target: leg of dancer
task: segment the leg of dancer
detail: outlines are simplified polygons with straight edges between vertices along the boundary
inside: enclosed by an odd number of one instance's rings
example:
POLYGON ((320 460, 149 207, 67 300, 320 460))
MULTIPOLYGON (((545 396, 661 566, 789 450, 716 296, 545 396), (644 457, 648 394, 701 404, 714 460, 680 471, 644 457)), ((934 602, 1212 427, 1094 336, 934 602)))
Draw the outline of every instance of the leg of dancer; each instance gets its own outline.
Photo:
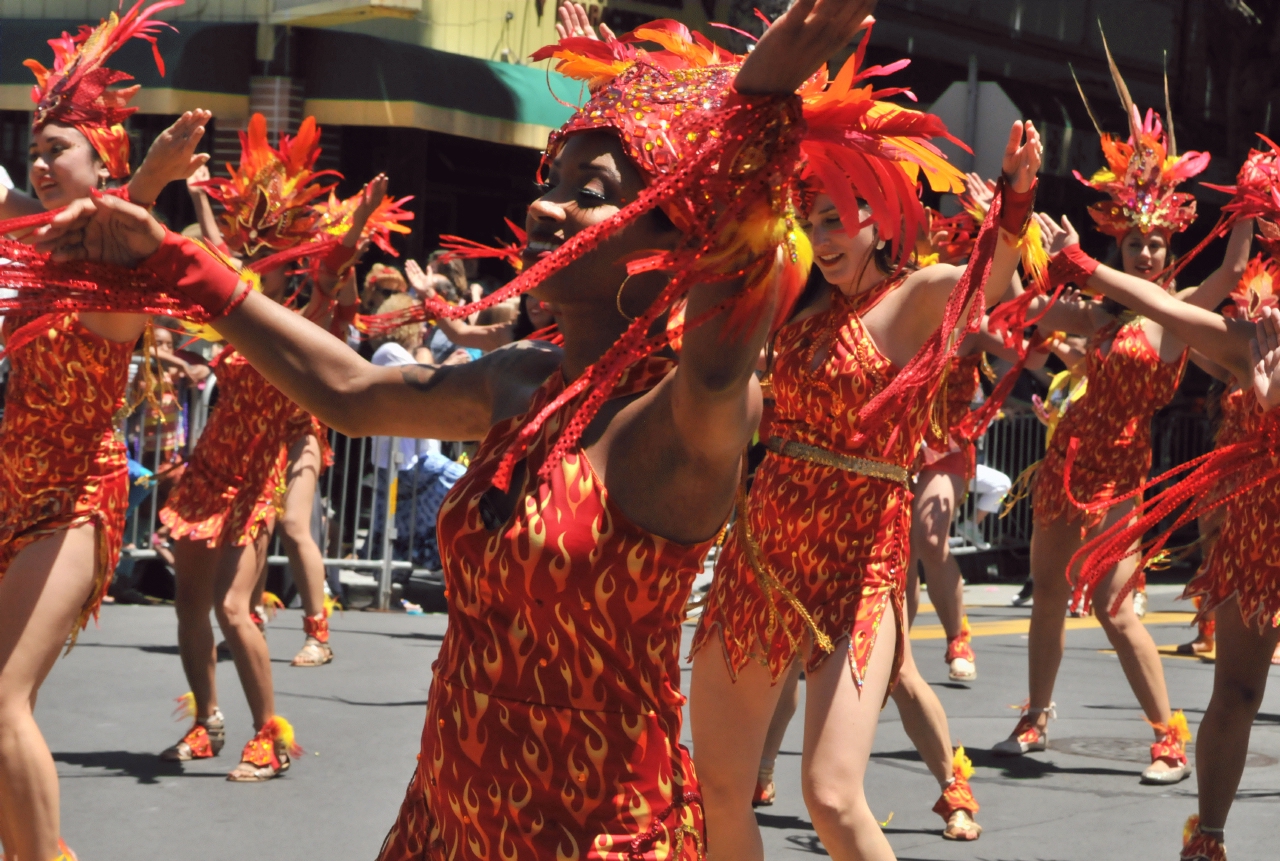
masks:
MULTIPOLYGON (((970 682, 976 679, 976 662, 964 618, 963 585, 960 569, 949 548, 950 529, 958 501, 963 499, 966 489, 964 478, 953 473, 925 470, 916 479, 911 542, 913 558, 909 572, 916 577, 916 561, 923 565, 927 592, 948 639, 945 659, 949 666, 949 676, 953 681, 970 682)), ((915 608, 910 607, 909 618, 914 622, 915 608)))
POLYGON ((214 581, 214 606, 219 625, 230 649, 252 715, 256 736, 246 746, 239 765, 228 775, 228 779, 237 782, 257 782, 273 777, 290 767, 288 741, 272 733, 272 721, 277 721, 269 651, 264 636, 253 619, 253 595, 267 554, 269 535, 265 530, 249 546, 224 545, 220 547, 214 581))
POLYGON ((188 715, 194 719, 193 726, 179 742, 162 752, 160 758, 171 761, 186 761, 217 756, 225 743, 225 720, 217 704, 216 671, 217 658, 210 615, 214 605, 214 587, 220 552, 202 540, 181 539, 173 542, 175 581, 175 608, 178 618, 178 646, 185 676, 190 688, 190 694, 180 699, 188 715))
POLYGON ((944 839, 969 841, 979 839, 982 829, 973 819, 979 808, 968 785, 968 778, 972 772, 970 764, 962 749, 953 748, 946 713, 937 695, 923 678, 914 660, 908 637, 898 683, 890 694, 898 708, 905 732, 938 783, 942 794, 932 809, 947 821, 943 831, 944 839))
POLYGON ((784 677, 778 684, 781 690, 766 736, 757 779, 755 793, 752 800, 752 806, 771 806, 777 797, 774 776, 776 762, 788 727, 799 707, 799 690, 798 685, 803 666, 800 661, 794 661, 784 677))
MULTIPOLYGON (((1071 588, 1066 567, 1075 552, 1084 544, 1078 523, 1060 519, 1037 523, 1032 535, 1031 564, 1036 599, 1033 603, 1028 646, 1029 706, 1010 738, 992 748, 998 754, 1013 755, 1047 749, 1047 723, 1054 713, 1053 692, 1065 648, 1065 615, 1070 600, 1071 588)), ((1165 740, 1173 717, 1158 651, 1148 631, 1134 612, 1130 593, 1114 617, 1107 612, 1115 596, 1133 574, 1133 557, 1121 561, 1109 577, 1100 584, 1093 607, 1148 721, 1152 724, 1157 744, 1165 740)), ((1174 783, 1190 775, 1186 763, 1157 757, 1143 773, 1143 783, 1174 783)), ((1088 532, 1090 538, 1131 516, 1132 504, 1123 504, 1109 511, 1103 523, 1088 532)))
POLYGON ((30 543, 15 556, 0 580, 0 816, 3 820, 4 850, 8 858, 58 859, 60 819, 58 780, 54 761, 33 716, 36 695, 73 631, 95 581, 98 544, 94 524, 69 529, 30 543))
POLYGON ((1213 692, 1198 732, 1196 773, 1199 799, 1199 829, 1220 839, 1244 769, 1252 725, 1263 699, 1273 654, 1280 643, 1280 628, 1268 625, 1247 624, 1242 618, 1239 605, 1234 597, 1217 606, 1217 636, 1218 658, 1215 665, 1213 692))
POLYGON ((304 645, 292 661, 292 666, 321 666, 333 660, 333 653, 329 644, 328 613, 325 603, 323 557, 312 532, 315 495, 322 466, 320 443, 315 436, 309 435, 293 443, 290 449, 284 509, 280 522, 283 546, 289 559, 303 607, 306 639, 304 645))

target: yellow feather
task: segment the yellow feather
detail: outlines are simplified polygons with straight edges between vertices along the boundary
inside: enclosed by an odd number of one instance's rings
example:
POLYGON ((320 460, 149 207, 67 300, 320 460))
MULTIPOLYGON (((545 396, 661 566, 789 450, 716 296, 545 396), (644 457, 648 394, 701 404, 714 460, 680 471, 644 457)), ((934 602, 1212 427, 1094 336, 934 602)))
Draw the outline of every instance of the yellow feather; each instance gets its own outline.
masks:
POLYGON ((968 779, 972 777, 975 771, 971 761, 968 757, 962 744, 956 748, 953 754, 953 769, 957 775, 967 781, 968 779))
POLYGON ((175 721, 181 721, 187 719, 194 719, 196 716, 196 702, 193 692, 188 692, 175 699, 177 705, 173 713, 175 721))

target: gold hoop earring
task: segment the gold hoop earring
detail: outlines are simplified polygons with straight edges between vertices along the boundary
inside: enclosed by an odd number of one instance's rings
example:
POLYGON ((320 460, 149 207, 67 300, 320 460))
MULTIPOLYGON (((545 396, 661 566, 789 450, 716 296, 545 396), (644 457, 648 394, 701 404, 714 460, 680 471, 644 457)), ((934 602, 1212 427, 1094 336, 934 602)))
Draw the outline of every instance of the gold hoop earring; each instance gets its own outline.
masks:
POLYGON ((622 293, 633 274, 628 274, 620 286, 615 299, 616 308, 620 315, 630 322, 634 322, 636 318, 629 315, 623 310, 622 303, 622 293))

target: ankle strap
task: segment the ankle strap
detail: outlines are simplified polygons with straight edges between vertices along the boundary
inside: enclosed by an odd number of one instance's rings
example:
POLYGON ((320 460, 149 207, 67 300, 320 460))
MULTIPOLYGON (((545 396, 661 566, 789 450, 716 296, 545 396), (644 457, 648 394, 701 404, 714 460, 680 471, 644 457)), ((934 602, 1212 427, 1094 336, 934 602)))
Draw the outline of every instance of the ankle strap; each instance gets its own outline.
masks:
POLYGON ((1021 713, 1026 716, 1037 715, 1042 713, 1047 714, 1050 719, 1057 719, 1056 708, 1056 702, 1051 702, 1048 707, 1036 707, 1024 706, 1021 713))

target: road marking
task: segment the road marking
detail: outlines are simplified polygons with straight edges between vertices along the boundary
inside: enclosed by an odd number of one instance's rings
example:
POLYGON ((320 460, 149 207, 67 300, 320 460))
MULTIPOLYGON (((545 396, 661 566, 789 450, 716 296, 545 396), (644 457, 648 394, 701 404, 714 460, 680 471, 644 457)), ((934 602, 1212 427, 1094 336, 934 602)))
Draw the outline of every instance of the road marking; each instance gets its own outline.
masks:
MULTIPOLYGON (((1029 633, 1030 617, 1021 618, 970 622, 973 637, 1024 634, 1029 633)), ((1188 625, 1195 619, 1195 612, 1148 612, 1142 621, 1147 625, 1168 625, 1173 624, 1188 625)), ((910 635, 912 640, 923 640, 946 639, 946 633, 941 625, 918 625, 911 629, 910 635)), ((1066 618, 1064 621, 1066 630, 1100 628, 1101 624, 1092 615, 1085 618, 1066 618)))

